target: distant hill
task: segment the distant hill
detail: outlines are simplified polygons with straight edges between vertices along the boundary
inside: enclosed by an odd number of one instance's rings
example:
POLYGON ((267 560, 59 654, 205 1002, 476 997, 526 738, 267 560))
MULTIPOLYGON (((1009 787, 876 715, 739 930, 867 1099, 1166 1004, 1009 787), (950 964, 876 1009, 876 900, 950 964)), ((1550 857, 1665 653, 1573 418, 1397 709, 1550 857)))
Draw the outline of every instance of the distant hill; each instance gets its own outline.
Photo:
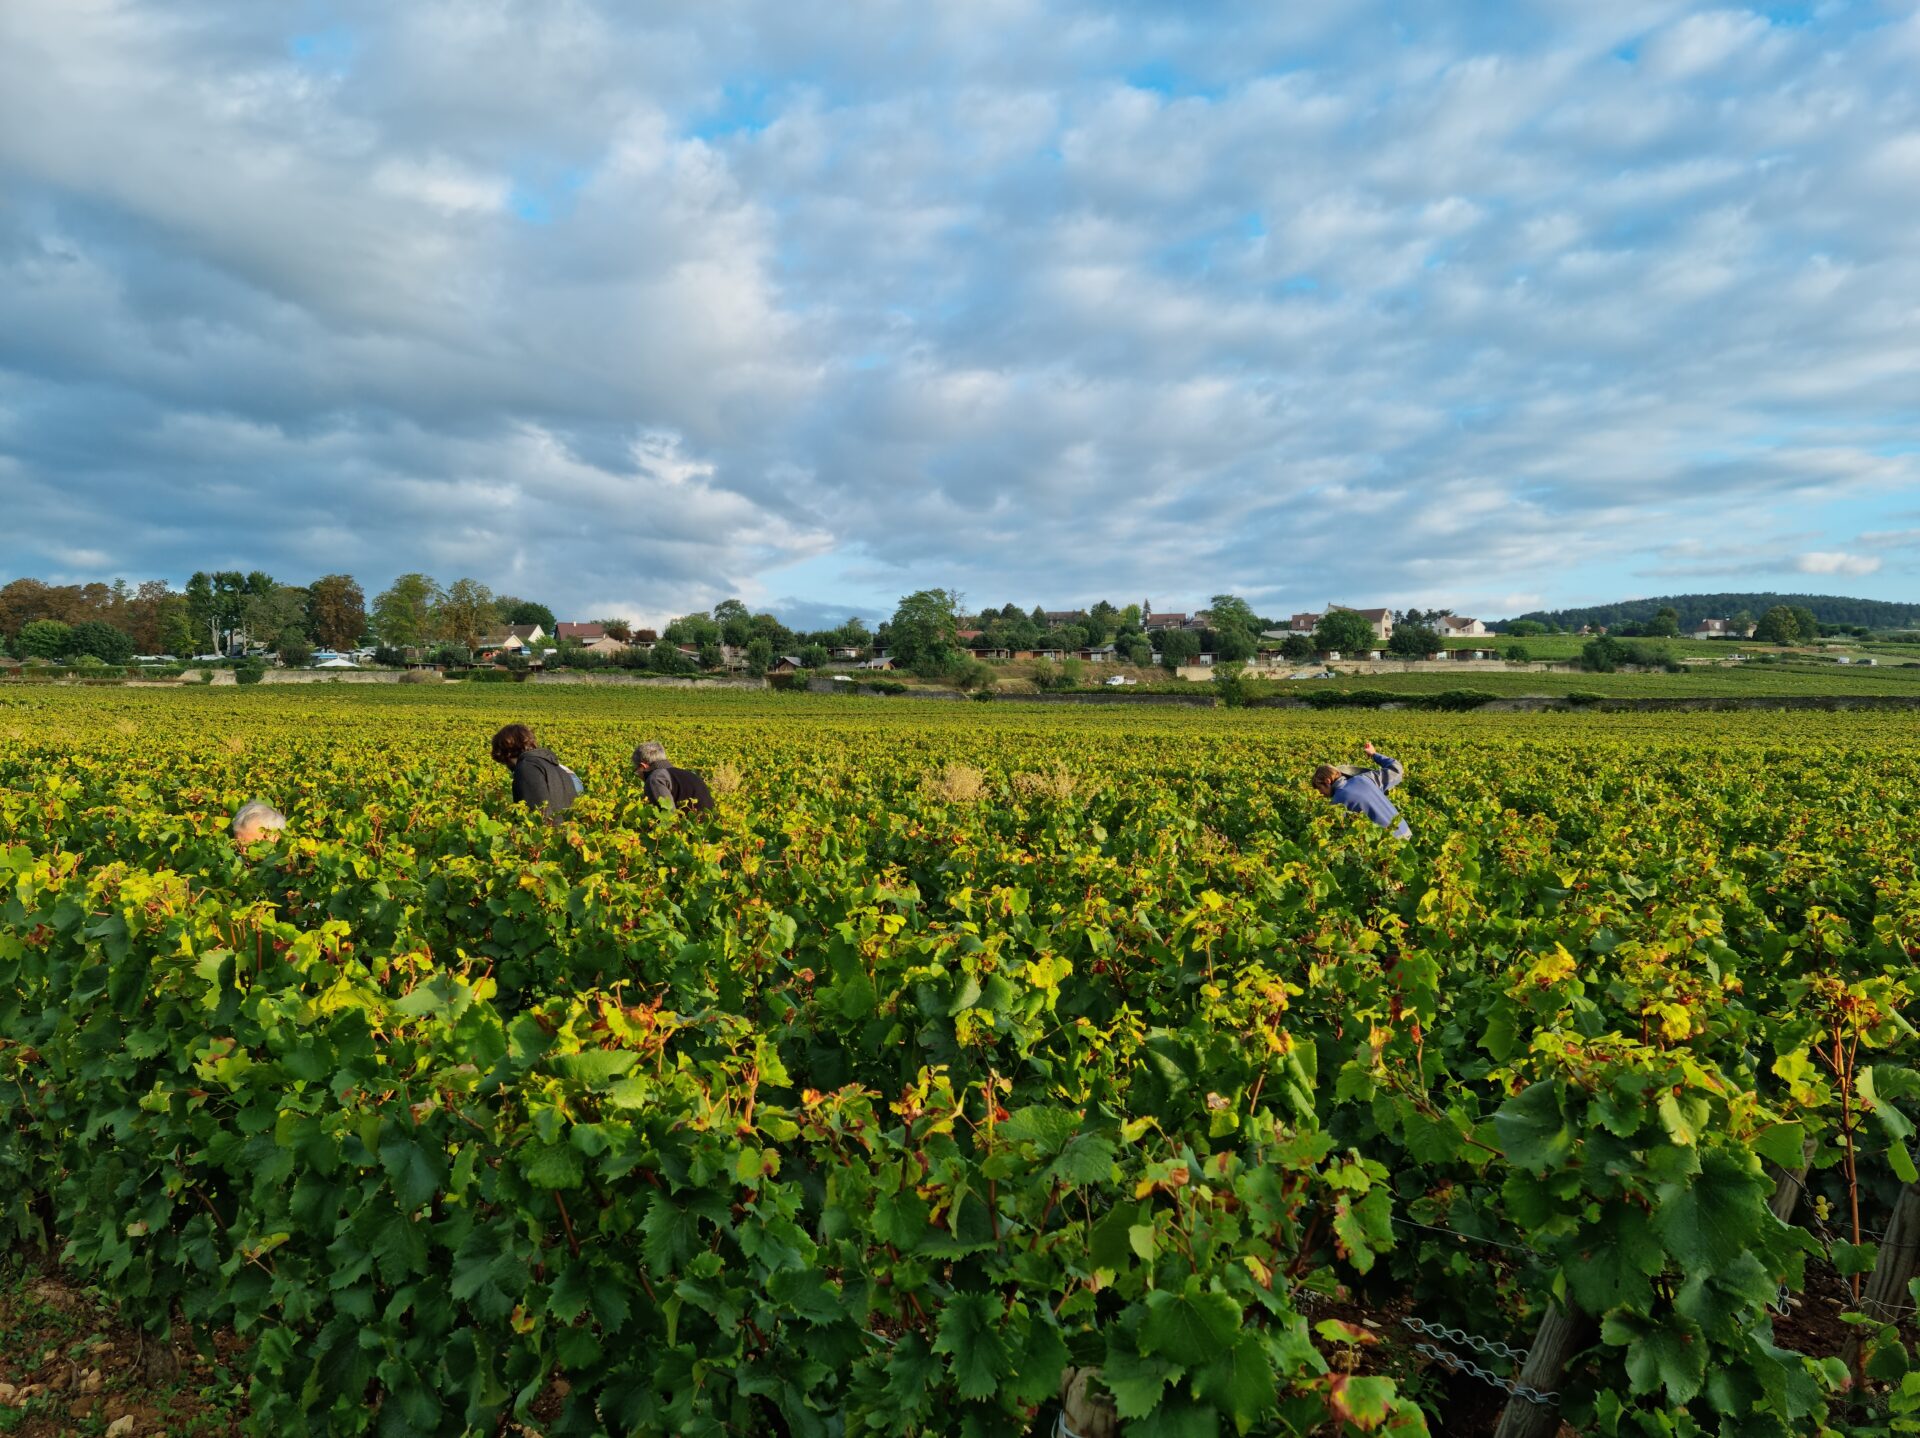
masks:
POLYGON ((1609 626, 1652 619, 1663 606, 1678 610, 1683 630, 1704 618, 1725 618, 1745 609, 1756 621, 1767 609, 1777 605, 1808 608, 1823 625, 1862 625, 1877 629, 1920 627, 1920 603, 1903 603, 1828 595, 1760 593, 1715 593, 1674 595, 1627 600, 1611 604, 1547 611, 1533 611, 1517 617, 1574 629, 1587 625, 1609 626))

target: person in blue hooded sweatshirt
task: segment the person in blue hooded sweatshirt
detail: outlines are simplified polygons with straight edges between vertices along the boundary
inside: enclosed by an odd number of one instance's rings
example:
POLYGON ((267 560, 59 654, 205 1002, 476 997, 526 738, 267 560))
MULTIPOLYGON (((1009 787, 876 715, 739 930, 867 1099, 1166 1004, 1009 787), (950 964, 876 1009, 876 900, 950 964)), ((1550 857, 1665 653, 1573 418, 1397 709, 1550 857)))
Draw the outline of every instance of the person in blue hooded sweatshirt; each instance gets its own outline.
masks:
POLYGON ((1411 838, 1411 829, 1386 795, 1404 779, 1404 767, 1398 760, 1378 752, 1372 742, 1365 743, 1365 753, 1374 761, 1375 769, 1356 772, 1343 767, 1324 764, 1317 769, 1311 781, 1314 788, 1331 801, 1366 817, 1399 838, 1411 838))

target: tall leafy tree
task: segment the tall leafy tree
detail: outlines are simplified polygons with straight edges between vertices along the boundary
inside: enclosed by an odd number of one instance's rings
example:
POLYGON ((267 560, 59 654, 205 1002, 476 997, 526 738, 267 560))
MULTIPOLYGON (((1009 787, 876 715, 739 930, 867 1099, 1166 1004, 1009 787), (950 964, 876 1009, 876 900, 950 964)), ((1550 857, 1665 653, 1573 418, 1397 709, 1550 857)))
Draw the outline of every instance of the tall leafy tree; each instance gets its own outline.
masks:
MULTIPOLYGON (((1397 625, 1388 643, 1388 651, 1396 656, 1414 658, 1441 652, 1445 643, 1437 631, 1419 622, 1410 622, 1397 625)), ((1296 636, 1288 636, 1290 642, 1296 636)))
POLYGON ((1792 608, 1784 605, 1775 605, 1765 611, 1758 623, 1754 637, 1759 642, 1787 645, 1796 643, 1800 641, 1799 622, 1792 608))
POLYGON ((1182 629, 1162 631, 1159 638, 1161 659, 1164 666, 1171 670, 1197 659, 1201 651, 1200 637, 1196 632, 1182 629))
POLYGON ((434 607, 432 631, 436 638, 472 649, 476 646, 497 621, 494 597, 488 587, 473 578, 461 578, 449 585, 434 607))
POLYGON ((64 657, 69 651, 73 632, 72 627, 61 621, 50 619, 36 619, 23 626, 14 642, 17 653, 24 658, 58 659, 64 657))
POLYGON ((432 637, 434 611, 443 594, 438 582, 423 573, 408 573, 400 576, 375 598, 372 622, 373 630, 386 645, 397 647, 422 646, 432 637))
POLYGON ((1376 641, 1373 626, 1361 615, 1353 611, 1334 609, 1324 614, 1316 626, 1314 633, 1314 644, 1319 650, 1346 653, 1369 651, 1375 647, 1376 641))
POLYGON ((556 628, 556 617, 553 610, 544 604, 507 595, 496 597, 495 603, 500 623, 505 626, 538 625, 550 636, 556 628))
POLYGON ((220 654, 229 653, 245 622, 246 604, 252 593, 247 576, 238 571, 198 572, 191 576, 186 592, 190 615, 198 631, 206 635, 210 650, 220 654))
POLYGON ((960 597, 951 590, 929 589, 915 592, 901 599, 889 626, 889 646, 896 663, 917 671, 938 672, 950 667, 960 659, 957 634, 960 597))
POLYGON ((1220 594, 1212 597, 1209 607, 1212 627, 1217 631, 1226 628, 1237 628, 1256 635, 1262 626, 1260 619, 1245 600, 1231 594, 1220 594))
POLYGON ((308 587, 307 616, 309 633, 320 644, 332 649, 345 649, 356 645, 368 627, 364 591, 351 575, 331 574, 316 580, 308 587))
POLYGON ((75 657, 87 655, 110 664, 123 665, 130 661, 135 651, 131 638, 118 628, 102 619, 86 620, 73 628, 69 636, 67 653, 75 657))
POLYGON ((250 641, 277 649, 283 637, 305 639, 309 595, 304 588, 278 585, 269 580, 265 586, 249 585, 250 593, 245 605, 245 630, 250 641))

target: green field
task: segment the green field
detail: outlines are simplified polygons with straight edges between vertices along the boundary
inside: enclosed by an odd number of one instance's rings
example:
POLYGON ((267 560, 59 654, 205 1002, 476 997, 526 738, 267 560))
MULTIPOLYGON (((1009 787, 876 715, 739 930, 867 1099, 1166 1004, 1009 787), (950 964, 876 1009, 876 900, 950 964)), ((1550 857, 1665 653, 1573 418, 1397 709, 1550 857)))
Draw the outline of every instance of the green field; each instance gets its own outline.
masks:
MULTIPOLYGON (((1911 1432, 1910 1331, 1844 1321, 1854 1273, 1907 1295, 1906 1249, 1874 1246, 1920 1175, 1913 964, 1920 952, 1920 734, 1908 713, 1440 714, 986 704, 748 692, 468 685, 428 688, 20 689, 0 694, 0 1247, 50 1257, 153 1338, 192 1332, 241 1378, 254 1432, 295 1435, 1016 1436, 1057 1432, 1063 1384, 1113 1405, 1129 1438, 1487 1435, 1520 1376, 1574 1432, 1654 1438, 1911 1432), (1318 796, 1306 778, 1371 739, 1406 763, 1404 843, 1318 796), (487 739, 521 719, 585 778, 586 795, 555 825, 515 807, 487 739), (645 804, 626 757, 649 736, 713 780, 719 812, 674 815, 645 804), (225 836, 228 814, 252 797, 285 807, 288 832, 242 855, 225 836), (1563 1369, 1520 1367, 1556 1303, 1588 1326, 1563 1369), (1782 1169, 1800 1171, 1785 1222, 1769 1208, 1782 1169)), ((67 1432, 70 1399, 52 1390, 0 1408, 0 1431, 67 1432)))
POLYGON ((1886 664, 1871 668, 1812 663, 1751 664, 1694 669, 1678 674, 1659 672, 1590 673, 1576 670, 1503 670, 1451 668, 1438 663, 1399 673, 1342 676, 1333 680, 1280 681, 1263 684, 1261 693, 1287 694, 1322 689, 1423 693, 1457 689, 1480 690, 1504 697, 1597 693, 1612 697, 1692 697, 1696 698, 1788 696, 1909 695, 1920 699, 1920 667, 1907 668, 1886 664))

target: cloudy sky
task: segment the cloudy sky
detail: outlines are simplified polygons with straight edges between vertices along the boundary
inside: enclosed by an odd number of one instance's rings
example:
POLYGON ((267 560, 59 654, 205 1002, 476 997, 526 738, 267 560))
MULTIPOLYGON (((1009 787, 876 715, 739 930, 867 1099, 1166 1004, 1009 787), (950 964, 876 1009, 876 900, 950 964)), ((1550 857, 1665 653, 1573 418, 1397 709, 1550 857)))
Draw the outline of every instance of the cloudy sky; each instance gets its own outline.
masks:
POLYGON ((1176 609, 1232 589, 1271 613, 1327 602, 1447 605, 1489 614, 1656 592, 1775 588, 1920 598, 1920 9, 1911 1, 1715 9, 1658 0, 1279 4, 1266 0, 673 0, 3 0, 0 13, 0 576, 174 578, 201 567, 263 568, 290 582, 347 569, 374 590, 403 569, 477 578, 575 615, 681 613, 735 593, 799 619, 888 609, 908 589, 950 585, 976 604, 1149 600, 1176 609))

